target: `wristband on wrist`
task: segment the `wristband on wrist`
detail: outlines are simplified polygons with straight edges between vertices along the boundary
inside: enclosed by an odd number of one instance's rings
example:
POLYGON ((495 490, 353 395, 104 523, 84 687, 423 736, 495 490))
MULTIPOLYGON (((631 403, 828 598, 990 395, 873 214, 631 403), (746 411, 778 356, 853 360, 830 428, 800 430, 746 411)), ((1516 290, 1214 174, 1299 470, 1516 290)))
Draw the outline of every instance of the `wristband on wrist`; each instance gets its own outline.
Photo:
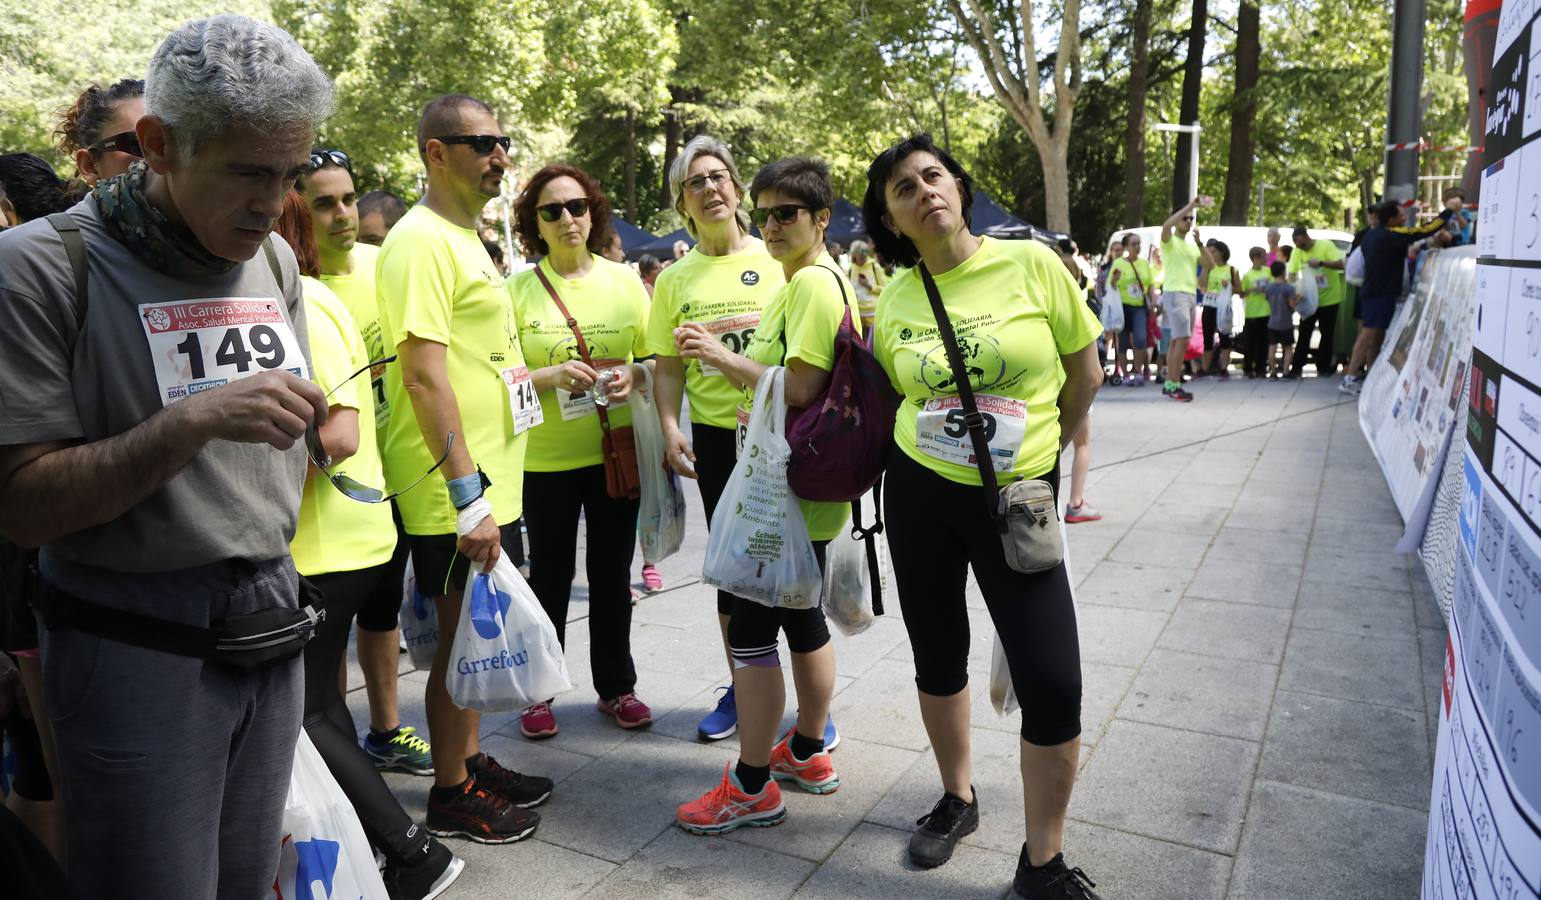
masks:
POLYGON ((473 474, 448 480, 446 484, 453 507, 458 510, 463 509, 482 496, 488 483, 483 473, 479 470, 473 474))

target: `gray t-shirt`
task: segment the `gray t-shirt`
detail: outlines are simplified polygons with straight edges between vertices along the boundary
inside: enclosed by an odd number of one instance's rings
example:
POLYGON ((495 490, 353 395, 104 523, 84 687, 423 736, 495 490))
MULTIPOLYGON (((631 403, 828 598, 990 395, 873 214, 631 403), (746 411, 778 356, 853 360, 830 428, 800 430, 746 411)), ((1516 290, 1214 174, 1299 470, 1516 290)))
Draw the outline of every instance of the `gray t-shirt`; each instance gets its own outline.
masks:
POLYGON ((1266 284, 1264 291, 1270 307, 1268 328, 1280 330, 1293 327, 1293 312, 1289 304, 1296 295, 1296 290, 1293 284, 1270 281, 1266 284))
MULTIPOLYGON (((309 372, 309 352, 297 265, 288 245, 272 237, 283 278, 276 284, 264 250, 226 274, 184 282, 147 267, 107 232, 90 197, 69 210, 81 227, 89 258, 88 305, 84 327, 77 330, 74 280, 61 237, 46 220, 37 220, 0 234, 0 445, 104 439, 127 431, 164 408, 145 323, 153 320, 139 306, 167 301, 233 298, 283 299, 278 306, 295 335, 309 372)), ((286 556, 295 527, 307 463, 302 441, 283 453, 267 445, 214 440, 164 486, 118 518, 63 538, 43 548, 51 558, 122 572, 161 572, 235 558, 263 560, 286 556)))

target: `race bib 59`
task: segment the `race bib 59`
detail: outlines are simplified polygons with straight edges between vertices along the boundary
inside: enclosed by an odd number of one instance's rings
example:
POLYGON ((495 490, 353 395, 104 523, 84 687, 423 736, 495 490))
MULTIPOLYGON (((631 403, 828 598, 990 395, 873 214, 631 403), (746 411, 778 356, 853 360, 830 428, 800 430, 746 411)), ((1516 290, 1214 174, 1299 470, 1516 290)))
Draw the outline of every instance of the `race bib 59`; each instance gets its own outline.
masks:
MULTIPOLYGON (((954 395, 928 399, 916 415, 916 448, 925 454, 944 461, 970 467, 977 467, 972 439, 965 424, 965 414, 960 397, 954 395)), ((977 393, 974 400, 984 419, 984 429, 993 467, 998 473, 1013 470, 1016 456, 1025 435, 1025 401, 977 393)))

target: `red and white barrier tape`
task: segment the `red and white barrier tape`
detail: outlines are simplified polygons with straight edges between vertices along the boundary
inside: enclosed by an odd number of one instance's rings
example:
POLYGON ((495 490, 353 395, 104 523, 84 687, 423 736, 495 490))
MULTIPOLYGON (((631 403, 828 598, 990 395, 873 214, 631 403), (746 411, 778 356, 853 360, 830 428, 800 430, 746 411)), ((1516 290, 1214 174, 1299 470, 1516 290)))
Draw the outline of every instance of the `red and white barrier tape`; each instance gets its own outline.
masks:
POLYGON ((1385 149, 1389 152, 1412 150, 1432 152, 1452 152, 1475 153, 1483 152, 1483 146, 1462 145, 1436 146, 1424 141, 1416 141, 1414 142, 1388 143, 1385 149))

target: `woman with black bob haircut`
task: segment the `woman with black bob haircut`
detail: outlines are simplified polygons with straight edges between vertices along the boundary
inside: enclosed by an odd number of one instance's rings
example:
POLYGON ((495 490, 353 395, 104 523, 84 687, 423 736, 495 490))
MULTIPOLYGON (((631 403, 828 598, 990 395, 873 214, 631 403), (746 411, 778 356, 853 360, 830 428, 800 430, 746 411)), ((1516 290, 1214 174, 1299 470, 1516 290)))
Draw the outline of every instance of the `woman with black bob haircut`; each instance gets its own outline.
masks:
POLYGON ((1055 251, 1035 241, 1002 241, 969 233, 972 182, 957 162, 926 135, 915 135, 882 152, 869 167, 864 217, 879 252, 907 268, 886 287, 874 324, 874 352, 905 401, 898 413, 885 483, 887 530, 899 598, 914 657, 921 712, 939 767, 944 793, 910 840, 909 855, 919 867, 945 864, 959 840, 978 827, 979 804, 971 783, 967 663, 970 641, 964 590, 971 567, 1003 645, 1022 714, 1020 749, 1026 836, 1014 880, 1015 897, 1095 899, 1092 880, 1066 864, 1061 853, 1065 818, 1078 765, 1082 682, 1073 594, 1064 561, 1033 575, 1010 568, 971 442, 959 418, 961 402, 925 280, 929 273, 953 329, 977 406, 983 413, 994 475, 1001 485, 1022 479, 1046 480, 1058 504, 1058 456, 1083 422, 1102 375, 1094 346, 1101 328, 1055 251))

